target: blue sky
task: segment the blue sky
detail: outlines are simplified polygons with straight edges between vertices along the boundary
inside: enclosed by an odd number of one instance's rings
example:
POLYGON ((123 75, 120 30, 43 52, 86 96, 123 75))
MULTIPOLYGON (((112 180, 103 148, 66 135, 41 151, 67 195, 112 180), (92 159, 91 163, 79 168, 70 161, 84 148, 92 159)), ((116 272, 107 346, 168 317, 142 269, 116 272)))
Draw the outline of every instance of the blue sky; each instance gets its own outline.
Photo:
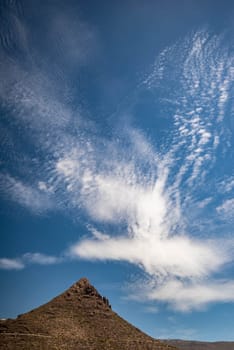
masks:
POLYGON ((0 291, 1 317, 14 317, 43 303, 64 290, 81 277, 86 276, 103 294, 108 296, 114 309, 122 316, 154 337, 208 340, 234 340, 234 317, 233 224, 234 220, 233 121, 233 79, 234 75, 233 30, 234 5, 229 1, 128 1, 46 1, 3 1, 0 6, 0 64, 1 80, 0 91, 1 133, 0 208, 1 226, 0 268, 2 287, 0 291))

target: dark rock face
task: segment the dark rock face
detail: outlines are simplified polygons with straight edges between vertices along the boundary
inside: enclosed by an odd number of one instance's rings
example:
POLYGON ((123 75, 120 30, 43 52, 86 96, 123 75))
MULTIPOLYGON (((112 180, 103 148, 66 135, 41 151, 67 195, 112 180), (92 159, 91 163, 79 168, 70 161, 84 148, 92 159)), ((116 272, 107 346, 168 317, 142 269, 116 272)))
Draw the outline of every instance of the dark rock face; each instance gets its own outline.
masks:
POLYGON ((100 295, 96 289, 92 286, 86 278, 83 278, 72 285, 69 289, 46 304, 25 314, 18 316, 17 319, 0 321, 0 349, 17 349, 64 350, 156 350, 177 349, 174 347, 163 343, 148 336, 124 320, 111 310, 111 307, 108 299, 100 295))
POLYGON ((105 297, 102 298, 105 305, 107 305, 111 310, 111 306, 108 299, 105 297))

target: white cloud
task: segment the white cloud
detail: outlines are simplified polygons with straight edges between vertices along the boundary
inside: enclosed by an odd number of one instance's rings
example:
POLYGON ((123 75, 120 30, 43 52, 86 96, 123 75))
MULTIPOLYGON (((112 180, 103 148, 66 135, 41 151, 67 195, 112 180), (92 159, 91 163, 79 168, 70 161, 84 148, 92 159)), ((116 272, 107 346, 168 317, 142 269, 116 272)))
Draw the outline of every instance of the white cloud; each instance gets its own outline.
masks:
POLYGON ((56 168, 58 172, 59 173, 65 176, 65 177, 68 181, 70 177, 73 177, 77 175, 78 173, 78 166, 77 161, 68 158, 64 158, 64 159, 59 160, 57 164, 56 163, 56 168))
POLYGON ((0 259, 0 269, 7 270, 20 270, 24 268, 25 267, 22 261, 19 259, 1 258, 0 259))
POLYGON ((139 130, 131 128, 129 130, 129 127, 126 131, 126 136, 131 143, 132 147, 132 151, 138 155, 138 157, 143 157, 141 158, 146 159, 150 162, 152 162, 152 160, 158 160, 158 157, 149 141, 148 141, 143 133, 139 130))
POLYGON ((206 198, 202 200, 199 202, 198 203, 198 207, 201 208, 205 208, 208 204, 212 202, 212 197, 207 197, 209 198, 206 198))
POLYGON ((39 214, 49 210, 53 209, 53 203, 50 197, 45 193, 44 189, 35 187, 35 189, 33 186, 26 184, 19 180, 14 178, 7 174, 0 174, 0 191, 9 199, 25 207, 34 213, 39 214))
POLYGON ((210 134, 212 133, 208 132, 204 129, 200 129, 198 132, 200 135, 201 136, 198 144, 201 145, 207 144, 210 140, 212 135, 210 134))
POLYGON ((225 188, 226 191, 229 192, 233 189, 234 189, 234 178, 230 179, 230 181, 226 183, 225 188))
POLYGON ((47 183, 43 181, 39 181, 38 184, 38 189, 41 191, 48 192, 52 193, 53 192, 53 188, 47 184, 47 183))
POLYGON ((93 240, 84 240, 71 248, 71 255, 87 259, 108 260, 124 260, 143 267, 148 274, 162 278, 171 275, 182 278, 202 278, 217 270, 226 262, 231 258, 224 256, 217 247, 213 246, 207 242, 201 242, 183 237, 162 238, 158 237, 152 237, 153 233, 149 233, 133 238, 119 238, 105 239, 105 241, 93 240))
POLYGON ((26 253, 22 256, 22 260, 26 263, 28 264, 32 264, 47 265, 56 264, 62 261, 62 259, 58 257, 46 255, 41 253, 26 253))
POLYGON ((221 182, 219 185, 221 191, 226 193, 231 192, 234 188, 234 176, 231 176, 222 181, 221 182))
POLYGON ((169 303, 173 309, 187 312, 193 309, 199 309, 204 308, 207 304, 217 302, 234 302, 234 281, 221 280, 211 281, 203 281, 185 282, 178 280, 170 279, 162 284, 151 286, 153 285, 149 285, 143 293, 147 299, 152 300, 169 303))
POLYGON ((221 205, 216 208, 216 210, 220 216, 227 220, 229 219, 233 219, 234 217, 234 198, 232 199, 228 199, 224 201, 221 205))
POLYGON ((112 222, 116 222, 116 220, 130 216, 133 214, 135 205, 138 195, 138 190, 133 186, 127 184, 123 179, 119 179, 114 176, 108 176, 101 174, 94 176, 92 187, 89 191, 84 197, 84 204, 86 208, 89 213, 94 219, 107 221, 112 222))
POLYGON ((95 228, 89 225, 87 226, 89 227, 87 227, 90 232, 92 233, 93 237, 101 241, 104 240, 106 240, 110 238, 110 236, 99 231, 95 228))
POLYGON ((32 264, 45 265, 49 265, 61 263, 64 259, 62 257, 58 257, 36 252, 37 253, 32 253, 28 252, 30 253, 26 253, 21 256, 17 258, 9 259, 11 258, 0 258, 0 269, 11 270, 19 270, 23 269, 27 266, 32 264))

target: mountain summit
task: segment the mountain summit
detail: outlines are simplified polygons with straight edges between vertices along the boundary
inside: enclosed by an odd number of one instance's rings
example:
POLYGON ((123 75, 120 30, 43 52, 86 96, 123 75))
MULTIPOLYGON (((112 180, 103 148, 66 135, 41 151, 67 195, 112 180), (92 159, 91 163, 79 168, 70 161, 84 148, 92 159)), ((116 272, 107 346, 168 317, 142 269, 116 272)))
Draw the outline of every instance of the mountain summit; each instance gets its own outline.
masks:
MULTIPOLYGON (((101 296, 96 289, 92 286, 87 278, 83 278, 74 284, 66 291, 60 296, 61 299, 61 297, 68 301, 79 302, 82 304, 82 301, 89 299, 89 303, 93 304, 94 309, 98 307, 98 305, 103 307, 106 308, 106 306, 111 309, 111 307, 107 298, 101 296)), ((88 303, 83 303, 84 307, 88 303)))
POLYGON ((148 336, 133 326, 113 312, 107 298, 100 295, 98 291, 92 286, 86 278, 82 278, 63 293, 53 299, 49 302, 29 312, 19 316, 15 319, 0 320, 0 349, 38 349, 53 350, 57 349, 62 350, 120 350, 168 350, 176 349, 175 347, 165 344, 148 336))

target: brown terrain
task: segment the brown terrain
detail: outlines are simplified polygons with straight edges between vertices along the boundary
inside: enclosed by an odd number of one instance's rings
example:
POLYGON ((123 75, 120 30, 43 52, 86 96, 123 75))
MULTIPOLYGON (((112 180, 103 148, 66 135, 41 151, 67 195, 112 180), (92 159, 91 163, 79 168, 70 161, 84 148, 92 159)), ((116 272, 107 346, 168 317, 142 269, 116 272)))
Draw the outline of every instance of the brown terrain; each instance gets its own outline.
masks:
POLYGON ((164 341, 171 345, 175 346, 179 349, 184 350, 234 350, 234 342, 206 342, 192 341, 174 340, 170 340, 168 341, 164 341))
POLYGON ((46 350, 85 350, 172 350, 177 348, 163 343, 148 336, 127 322, 112 311, 108 299, 100 295, 87 279, 83 278, 72 286, 66 291, 49 302, 27 313, 20 315, 15 319, 0 320, 0 349, 9 350, 16 349, 31 350, 35 349, 46 350))

